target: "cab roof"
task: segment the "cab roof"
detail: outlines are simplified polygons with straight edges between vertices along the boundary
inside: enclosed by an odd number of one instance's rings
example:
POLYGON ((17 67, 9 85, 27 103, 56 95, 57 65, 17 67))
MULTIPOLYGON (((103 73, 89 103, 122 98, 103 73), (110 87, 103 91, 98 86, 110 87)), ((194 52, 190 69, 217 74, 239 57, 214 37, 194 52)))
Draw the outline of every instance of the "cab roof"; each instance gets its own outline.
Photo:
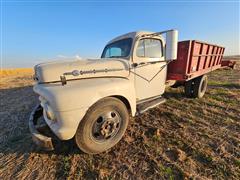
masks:
POLYGON ((140 36, 144 34, 151 34, 155 32, 145 31, 135 31, 133 32, 127 33, 117 37, 108 42, 108 44, 109 44, 118 40, 125 39, 126 38, 130 38, 134 39, 136 36, 140 36))

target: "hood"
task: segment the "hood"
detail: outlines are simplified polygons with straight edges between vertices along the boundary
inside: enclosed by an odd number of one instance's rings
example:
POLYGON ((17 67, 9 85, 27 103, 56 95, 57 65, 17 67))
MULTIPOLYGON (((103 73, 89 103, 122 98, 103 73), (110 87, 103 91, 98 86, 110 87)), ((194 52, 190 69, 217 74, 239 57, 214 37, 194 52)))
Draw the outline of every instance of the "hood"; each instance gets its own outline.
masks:
POLYGON ((35 76, 34 78, 40 83, 53 82, 57 82, 61 80, 61 77, 63 77, 67 80, 83 78, 106 77, 127 77, 129 74, 129 63, 127 60, 121 59, 115 59, 111 58, 113 59, 87 59, 75 60, 63 61, 59 61, 44 63, 39 64, 34 67, 35 72, 35 76))

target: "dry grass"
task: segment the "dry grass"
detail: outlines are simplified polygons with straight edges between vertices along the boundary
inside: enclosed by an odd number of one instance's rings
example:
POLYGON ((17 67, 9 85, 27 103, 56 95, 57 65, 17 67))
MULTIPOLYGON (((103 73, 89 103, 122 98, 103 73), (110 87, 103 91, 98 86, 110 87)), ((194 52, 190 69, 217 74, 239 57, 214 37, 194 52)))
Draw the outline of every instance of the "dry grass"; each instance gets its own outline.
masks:
POLYGON ((0 72, 0 89, 7 89, 19 87, 23 87, 28 86, 33 84, 32 79, 32 77, 33 73, 34 73, 32 68, 19 68, 15 69, 2 69, 0 72))
POLYGON ((204 99, 189 99, 184 97, 183 93, 183 89, 167 89, 165 96, 168 99, 166 103, 155 108, 142 115, 132 119, 130 124, 124 137, 116 146, 109 151, 98 155, 88 155, 81 152, 73 145, 72 141, 64 142, 58 150, 49 153, 41 151, 33 144, 28 128, 28 118, 32 108, 37 102, 37 97, 32 91, 31 73, 23 75, 17 74, 1 77, 0 100, 1 98, 0 121, 0 179, 13 179, 17 178, 24 179, 63 179, 67 178, 72 179, 113 179, 137 179, 172 179, 195 178, 204 179, 208 178, 221 179, 240 179, 240 70, 222 69, 211 73, 209 77, 210 84, 204 99))
POLYGON ((18 68, 16 69, 2 69, 0 72, 0 77, 10 76, 17 75, 23 76, 26 75, 30 75, 28 74, 33 73, 33 69, 31 68, 18 68))

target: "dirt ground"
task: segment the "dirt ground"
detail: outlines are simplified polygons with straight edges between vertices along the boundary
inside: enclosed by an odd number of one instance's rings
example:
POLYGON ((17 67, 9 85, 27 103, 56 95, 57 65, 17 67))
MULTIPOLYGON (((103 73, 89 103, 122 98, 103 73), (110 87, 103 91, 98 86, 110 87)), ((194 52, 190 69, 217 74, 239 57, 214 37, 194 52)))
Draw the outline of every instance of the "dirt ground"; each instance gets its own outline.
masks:
POLYGON ((38 97, 32 92, 32 84, 31 71, 23 73, 20 72, 1 75, 0 88, 0 174, 0 179, 113 179, 209 179, 240 179, 240 62, 236 70, 228 69, 220 69, 209 74, 209 84, 207 92, 204 98, 200 99, 190 99, 184 97, 182 88, 173 89, 169 88, 165 95, 167 102, 135 118, 132 118, 124 137, 117 145, 107 152, 97 155, 87 155, 78 150, 73 141, 62 142, 58 149, 52 152, 46 152, 39 150, 32 140, 28 128, 28 121, 29 115, 32 109, 38 101, 38 97))

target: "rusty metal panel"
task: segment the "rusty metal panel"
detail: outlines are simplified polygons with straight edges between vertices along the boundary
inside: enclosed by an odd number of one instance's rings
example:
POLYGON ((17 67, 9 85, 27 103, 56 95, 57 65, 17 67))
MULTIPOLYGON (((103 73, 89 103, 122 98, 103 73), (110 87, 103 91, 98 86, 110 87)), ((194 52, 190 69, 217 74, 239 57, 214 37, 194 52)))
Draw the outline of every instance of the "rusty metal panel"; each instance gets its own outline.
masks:
POLYGON ((186 40, 188 41, 183 41, 178 43, 178 51, 177 60, 174 61, 168 64, 168 70, 167 79, 170 80, 186 81, 191 79, 202 75, 207 73, 220 67, 225 48, 215 45, 195 40, 186 40))
POLYGON ((168 75, 176 78, 175 75, 175 73, 178 77, 178 75, 187 74, 188 72, 188 63, 191 62, 187 59, 185 59, 190 57, 190 55, 191 41, 183 41, 180 45, 178 42, 178 49, 177 60, 176 60, 168 65, 168 75))

